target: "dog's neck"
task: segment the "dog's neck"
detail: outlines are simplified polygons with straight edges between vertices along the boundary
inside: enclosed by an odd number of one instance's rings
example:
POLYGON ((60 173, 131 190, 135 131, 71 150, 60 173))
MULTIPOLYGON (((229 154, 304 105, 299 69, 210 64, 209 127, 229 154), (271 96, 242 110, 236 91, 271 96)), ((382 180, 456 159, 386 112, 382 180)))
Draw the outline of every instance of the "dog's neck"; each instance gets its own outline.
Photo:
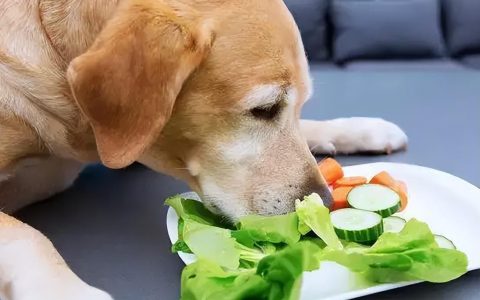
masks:
POLYGON ((88 1, 78 0, 40 0, 39 4, 40 16, 42 24, 49 39, 55 49, 66 65, 77 56, 85 52, 92 43, 114 11, 119 1, 120 0, 92 0, 88 1))

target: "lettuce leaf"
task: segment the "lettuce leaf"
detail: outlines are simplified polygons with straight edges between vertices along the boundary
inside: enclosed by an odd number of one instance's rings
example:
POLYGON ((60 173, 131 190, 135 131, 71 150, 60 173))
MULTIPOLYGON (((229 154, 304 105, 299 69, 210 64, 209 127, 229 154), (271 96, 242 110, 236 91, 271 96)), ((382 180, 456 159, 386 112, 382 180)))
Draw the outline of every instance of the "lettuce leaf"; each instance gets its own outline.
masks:
POLYGON ((342 249, 343 246, 335 232, 331 222, 329 209, 325 207, 322 200, 318 194, 313 193, 309 196, 304 197, 303 201, 296 199, 296 211, 299 220, 298 229, 302 234, 306 234, 306 228, 310 229, 326 243, 326 245, 334 249, 342 249))
POLYGON ((223 267, 231 269, 238 269, 243 260, 243 266, 248 266, 252 267, 256 266, 259 261, 269 254, 276 252, 276 247, 270 243, 258 243, 253 247, 248 247, 238 242, 232 236, 231 230, 203 224, 188 219, 184 221, 183 232, 183 236, 184 242, 187 246, 199 259, 211 261, 223 267))
POLYGON ((355 244, 350 245, 342 250, 334 249, 327 246, 318 258, 323 261, 334 261, 346 267, 355 272, 363 273, 366 277, 372 281, 380 283, 416 280, 423 280, 431 282, 446 282, 457 278, 466 273, 468 262, 465 254, 457 250, 439 248, 435 241, 434 236, 426 224, 417 220, 413 219, 407 223, 402 231, 398 233, 384 233, 371 248, 359 246, 355 244))
POLYGON ((171 250, 174 253, 180 252, 189 253, 193 253, 188 246, 183 240, 178 240, 172 245, 171 250))
POLYGON ((178 229, 178 240, 172 245, 171 250, 174 253, 179 252, 192 253, 188 246, 184 241, 183 238, 184 224, 184 220, 180 218, 179 217, 177 229, 178 229))
POLYGON ((195 200, 182 198, 178 195, 166 199, 165 204, 171 206, 176 212, 179 218, 178 225, 178 240, 172 245, 171 250, 174 253, 179 252, 192 253, 192 251, 185 242, 183 237, 184 227, 184 220, 191 220, 197 222, 197 223, 226 228, 230 228, 232 226, 227 223, 220 217, 212 213, 200 202, 195 200))
POLYGON ((214 262, 223 267, 232 269, 236 269, 239 267, 240 251, 236 246, 236 241, 231 236, 230 230, 218 227, 207 225, 188 219, 184 220, 183 237, 184 240, 189 249, 200 259, 206 260, 214 262))
POLYGON ((304 271, 311 271, 319 268, 320 263, 315 254, 321 250, 317 245, 311 242, 305 241, 289 246, 284 249, 266 257, 260 261, 257 270, 257 274, 261 275, 269 284, 268 299, 272 300, 281 299, 298 299, 300 295, 300 291, 302 275, 304 271))
POLYGON ((416 248, 438 248, 434 236, 426 223, 421 222, 415 219, 413 219, 408 222, 400 233, 395 233, 389 232, 382 234, 376 242, 370 249, 369 251, 373 253, 388 253, 392 252, 396 253, 409 250, 416 248))
POLYGON ((255 269, 232 270, 228 271, 223 270, 219 265, 207 260, 199 260, 183 268, 181 279, 181 300, 195 300, 218 299, 230 300, 251 299, 265 299, 264 296, 269 288, 269 284, 261 276, 257 275, 255 269))
POLYGON ((298 299, 300 291, 302 272, 318 268, 319 262, 314 254, 321 250, 316 244, 309 242, 300 242, 266 257, 260 261, 257 268, 226 271, 216 264, 205 260, 200 260, 186 267, 182 273, 182 284, 181 299, 186 300, 209 299, 215 299, 238 300, 242 299, 275 300, 285 300, 298 299))
POLYGON ((207 209, 201 202, 195 200, 182 198, 181 196, 177 195, 169 198, 165 200, 165 204, 172 207, 176 212, 179 218, 183 220, 187 219, 195 221, 199 223, 226 228, 232 228, 230 224, 224 221, 224 219, 219 216, 214 214, 207 209))
POLYGON ((298 218, 296 213, 290 213, 285 215, 269 216, 251 215, 240 218, 239 222, 237 224, 239 230, 234 232, 233 234, 237 239, 240 242, 248 246, 252 246, 255 242, 264 241, 276 243, 296 244, 300 239, 300 233, 298 230, 298 218))

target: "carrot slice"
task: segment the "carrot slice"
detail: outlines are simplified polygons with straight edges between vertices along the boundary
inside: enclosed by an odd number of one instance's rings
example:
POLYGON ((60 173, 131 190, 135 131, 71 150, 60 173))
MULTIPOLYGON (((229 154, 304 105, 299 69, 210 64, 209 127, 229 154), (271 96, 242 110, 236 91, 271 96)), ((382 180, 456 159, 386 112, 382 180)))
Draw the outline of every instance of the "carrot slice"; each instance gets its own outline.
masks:
POLYGON ((385 171, 383 171, 371 178, 372 179, 368 182, 374 184, 378 184, 383 185, 388 187, 392 187, 396 184, 396 180, 387 172, 385 171))
POLYGON ((395 180, 388 172, 384 171, 383 171, 372 177, 372 179, 368 183, 379 184, 386 186, 390 188, 399 194, 401 201, 401 206, 400 211, 403 211, 406 207, 408 203, 408 198, 407 185, 402 181, 395 180))
POLYGON ((400 211, 403 211, 406 207, 408 203, 408 191, 405 182, 401 181, 397 181, 396 188, 392 188, 400 195, 401 205, 400 211))
POLYGON ((344 187, 339 187, 333 190, 332 195, 333 201, 332 210, 335 210, 349 207, 347 200, 347 196, 350 191, 355 187, 353 186, 342 186, 344 187))
POLYGON ((407 186, 405 182, 400 180, 397 180, 397 183, 407 194, 408 192, 407 186))
POLYGON ((331 158, 326 158, 324 159, 318 163, 318 167, 320 172, 324 178, 325 180, 329 185, 333 183, 344 176, 343 170, 341 166, 335 159, 331 158))
POLYGON ((334 189, 339 187, 346 186, 355 186, 367 183, 367 178, 362 176, 354 176, 350 177, 344 177, 339 179, 333 183, 333 185, 334 189))

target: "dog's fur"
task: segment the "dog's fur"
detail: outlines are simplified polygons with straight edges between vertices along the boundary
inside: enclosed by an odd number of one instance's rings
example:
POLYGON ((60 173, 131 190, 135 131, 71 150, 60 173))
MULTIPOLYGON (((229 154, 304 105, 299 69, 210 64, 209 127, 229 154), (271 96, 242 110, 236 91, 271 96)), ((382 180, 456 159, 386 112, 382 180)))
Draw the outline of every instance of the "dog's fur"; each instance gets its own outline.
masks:
MULTIPOLYGON (((307 63, 297 27, 282 0, 94 0, 15 0, 0 2, 0 206, 8 213, 65 189, 72 183, 85 164, 101 160, 107 167, 122 168, 137 160, 153 169, 182 179, 203 196, 208 207, 234 220, 248 213, 271 214, 284 213, 293 209, 293 199, 316 190, 328 201, 328 190, 317 170, 315 161, 309 150, 320 153, 350 153, 360 151, 388 152, 405 147, 406 137, 397 126, 379 119, 352 118, 327 121, 299 121, 300 109, 311 93, 307 63)), ((2 213, 0 217, 0 298, 7 300, 44 299, 109 299, 108 295, 82 282, 66 265, 47 238, 32 228, 2 213)))

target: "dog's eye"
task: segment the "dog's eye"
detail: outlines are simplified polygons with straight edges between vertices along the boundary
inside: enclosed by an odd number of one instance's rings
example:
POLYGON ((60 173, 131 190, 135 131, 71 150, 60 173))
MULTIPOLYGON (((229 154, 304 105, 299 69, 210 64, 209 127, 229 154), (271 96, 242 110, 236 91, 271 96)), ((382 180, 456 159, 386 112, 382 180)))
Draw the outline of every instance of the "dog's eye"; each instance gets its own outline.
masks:
POLYGON ((271 106, 264 106, 256 107, 250 110, 250 112, 255 118, 265 120, 271 120, 273 119, 279 114, 281 106, 280 103, 277 103, 271 106))

